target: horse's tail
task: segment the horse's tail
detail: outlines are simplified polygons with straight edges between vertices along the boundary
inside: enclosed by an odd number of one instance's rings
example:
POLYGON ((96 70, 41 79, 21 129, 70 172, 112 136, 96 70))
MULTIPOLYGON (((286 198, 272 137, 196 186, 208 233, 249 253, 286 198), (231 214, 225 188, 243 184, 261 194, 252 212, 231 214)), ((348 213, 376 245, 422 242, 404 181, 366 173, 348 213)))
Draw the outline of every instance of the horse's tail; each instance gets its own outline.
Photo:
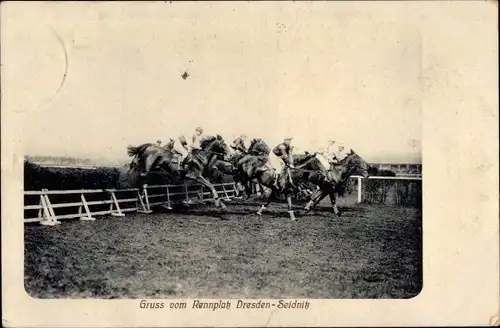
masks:
POLYGON ((132 146, 128 146, 127 149, 127 153, 129 157, 132 157, 138 154, 138 151, 139 147, 132 146))
POLYGON ((136 156, 140 156, 146 149, 148 147, 153 144, 149 143, 146 143, 139 146, 128 146, 127 148, 127 152, 128 156, 132 157, 136 156))

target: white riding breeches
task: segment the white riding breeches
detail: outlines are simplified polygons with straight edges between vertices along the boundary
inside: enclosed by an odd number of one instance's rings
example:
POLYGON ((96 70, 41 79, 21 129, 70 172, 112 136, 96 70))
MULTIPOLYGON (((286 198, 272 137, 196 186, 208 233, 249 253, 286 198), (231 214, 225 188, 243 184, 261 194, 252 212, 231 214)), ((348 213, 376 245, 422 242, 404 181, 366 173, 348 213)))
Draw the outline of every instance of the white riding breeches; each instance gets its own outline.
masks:
POLYGON ((268 165, 270 167, 275 169, 277 174, 281 174, 283 170, 284 166, 284 164, 282 160, 276 155, 272 152, 269 154, 267 166, 268 165))
POLYGON ((325 168, 328 169, 330 165, 330 164, 327 158, 321 154, 316 154, 316 157, 325 168))

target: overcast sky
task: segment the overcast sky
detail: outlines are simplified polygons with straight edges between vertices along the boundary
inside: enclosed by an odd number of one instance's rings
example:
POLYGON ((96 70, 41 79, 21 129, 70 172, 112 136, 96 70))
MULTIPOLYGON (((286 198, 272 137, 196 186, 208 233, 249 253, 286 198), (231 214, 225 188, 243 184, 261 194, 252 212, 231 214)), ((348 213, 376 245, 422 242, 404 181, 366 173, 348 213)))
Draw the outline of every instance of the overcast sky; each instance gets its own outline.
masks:
POLYGON ((127 145, 177 137, 181 133, 190 134, 199 124, 209 133, 220 133, 228 140, 240 133, 262 137, 271 144, 277 143, 286 135, 291 135, 299 149, 312 149, 325 146, 328 139, 340 140, 370 161, 392 160, 420 162, 421 142, 421 109, 419 79, 421 71, 421 41, 417 28, 406 21, 404 11, 360 11, 361 7, 328 3, 263 3, 254 4, 240 3, 180 3, 138 6, 131 3, 114 6, 90 3, 71 11, 62 4, 52 7, 46 19, 38 24, 36 17, 24 17, 32 22, 30 28, 20 29, 16 36, 16 70, 29 76, 22 87, 32 90, 25 109, 24 141, 26 154, 124 158, 127 145), (47 21, 63 40, 68 56, 68 72, 61 90, 53 97, 61 82, 65 69, 65 58, 62 46, 47 21), (181 76, 185 71, 190 75, 185 80, 181 76))

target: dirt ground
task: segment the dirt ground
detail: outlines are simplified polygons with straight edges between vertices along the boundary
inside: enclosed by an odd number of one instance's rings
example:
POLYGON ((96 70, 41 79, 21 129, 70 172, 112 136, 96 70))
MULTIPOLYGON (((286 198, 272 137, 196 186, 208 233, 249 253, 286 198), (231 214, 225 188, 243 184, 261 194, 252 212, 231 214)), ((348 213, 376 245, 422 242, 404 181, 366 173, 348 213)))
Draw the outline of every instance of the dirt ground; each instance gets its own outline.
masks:
POLYGON ((299 210, 296 222, 289 221, 284 203, 275 205, 260 218, 254 214, 258 208, 258 203, 228 203, 228 209, 224 212, 212 206, 195 206, 190 209, 178 209, 173 212, 162 211, 151 214, 128 214, 124 218, 102 217, 93 222, 70 220, 52 228, 35 224, 25 225, 25 289, 32 297, 43 298, 270 298, 410 298, 416 296, 422 288, 422 231, 421 210, 417 208, 362 204, 341 206, 342 217, 333 217, 327 202, 308 215, 299 210))

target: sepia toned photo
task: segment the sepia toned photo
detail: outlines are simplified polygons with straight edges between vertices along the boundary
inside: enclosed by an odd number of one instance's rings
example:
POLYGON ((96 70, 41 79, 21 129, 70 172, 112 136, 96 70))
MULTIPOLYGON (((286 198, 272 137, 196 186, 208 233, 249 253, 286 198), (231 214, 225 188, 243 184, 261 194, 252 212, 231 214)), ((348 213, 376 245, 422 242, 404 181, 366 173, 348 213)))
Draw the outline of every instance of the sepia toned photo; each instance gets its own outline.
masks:
MULTIPOLYGON (((124 300, 136 311, 149 311, 153 316, 120 323, 152 325, 161 311, 204 322, 201 316, 186 317, 185 311, 234 315, 272 313, 260 324, 291 325, 280 321, 271 324, 272 314, 306 316, 335 300, 419 302, 424 290, 430 291, 436 279, 423 274, 430 273, 437 258, 425 255, 426 245, 435 250, 444 247, 426 238, 458 237, 444 224, 438 229, 431 227, 438 221, 439 200, 430 188, 442 185, 435 170, 444 164, 435 155, 452 156, 454 147, 432 148, 434 144, 458 139, 439 137, 424 138, 424 133, 446 133, 446 122, 438 129, 424 128, 425 123, 444 119, 442 112, 424 114, 432 99, 428 64, 442 59, 429 54, 431 44, 418 15, 410 13, 412 5, 359 3, 292 2, 288 3, 168 2, 143 3, 78 3, 37 4, 31 15, 27 5, 6 4, 11 23, 1 37, 13 50, 2 54, 2 86, 7 78, 5 103, 18 124, 10 127, 9 151, 16 154, 18 200, 23 199, 17 211, 24 216, 18 236, 23 291, 32 302, 124 300), (30 22, 38 11, 44 18, 29 29, 13 23, 13 16, 30 22)), ((477 172, 491 172, 499 163, 489 158, 477 172)), ((493 312, 486 320, 499 323, 493 312)), ((451 194, 439 193, 442 200, 451 194)))
POLYGON ((42 298, 176 298, 180 297, 271 298, 414 298, 422 287, 422 243, 421 106, 419 86, 421 67, 421 39, 410 27, 373 24, 377 32, 350 38, 342 26, 349 23, 366 29, 364 21, 340 15, 315 38, 311 27, 299 21, 284 24, 279 21, 238 25, 230 21, 213 22, 192 18, 165 33, 153 16, 132 22, 98 19, 92 31, 74 32, 47 28, 38 35, 53 44, 51 56, 46 59, 60 83, 49 103, 26 121, 25 194, 25 289, 31 296, 42 298), (358 51, 370 48, 371 55, 358 51))

